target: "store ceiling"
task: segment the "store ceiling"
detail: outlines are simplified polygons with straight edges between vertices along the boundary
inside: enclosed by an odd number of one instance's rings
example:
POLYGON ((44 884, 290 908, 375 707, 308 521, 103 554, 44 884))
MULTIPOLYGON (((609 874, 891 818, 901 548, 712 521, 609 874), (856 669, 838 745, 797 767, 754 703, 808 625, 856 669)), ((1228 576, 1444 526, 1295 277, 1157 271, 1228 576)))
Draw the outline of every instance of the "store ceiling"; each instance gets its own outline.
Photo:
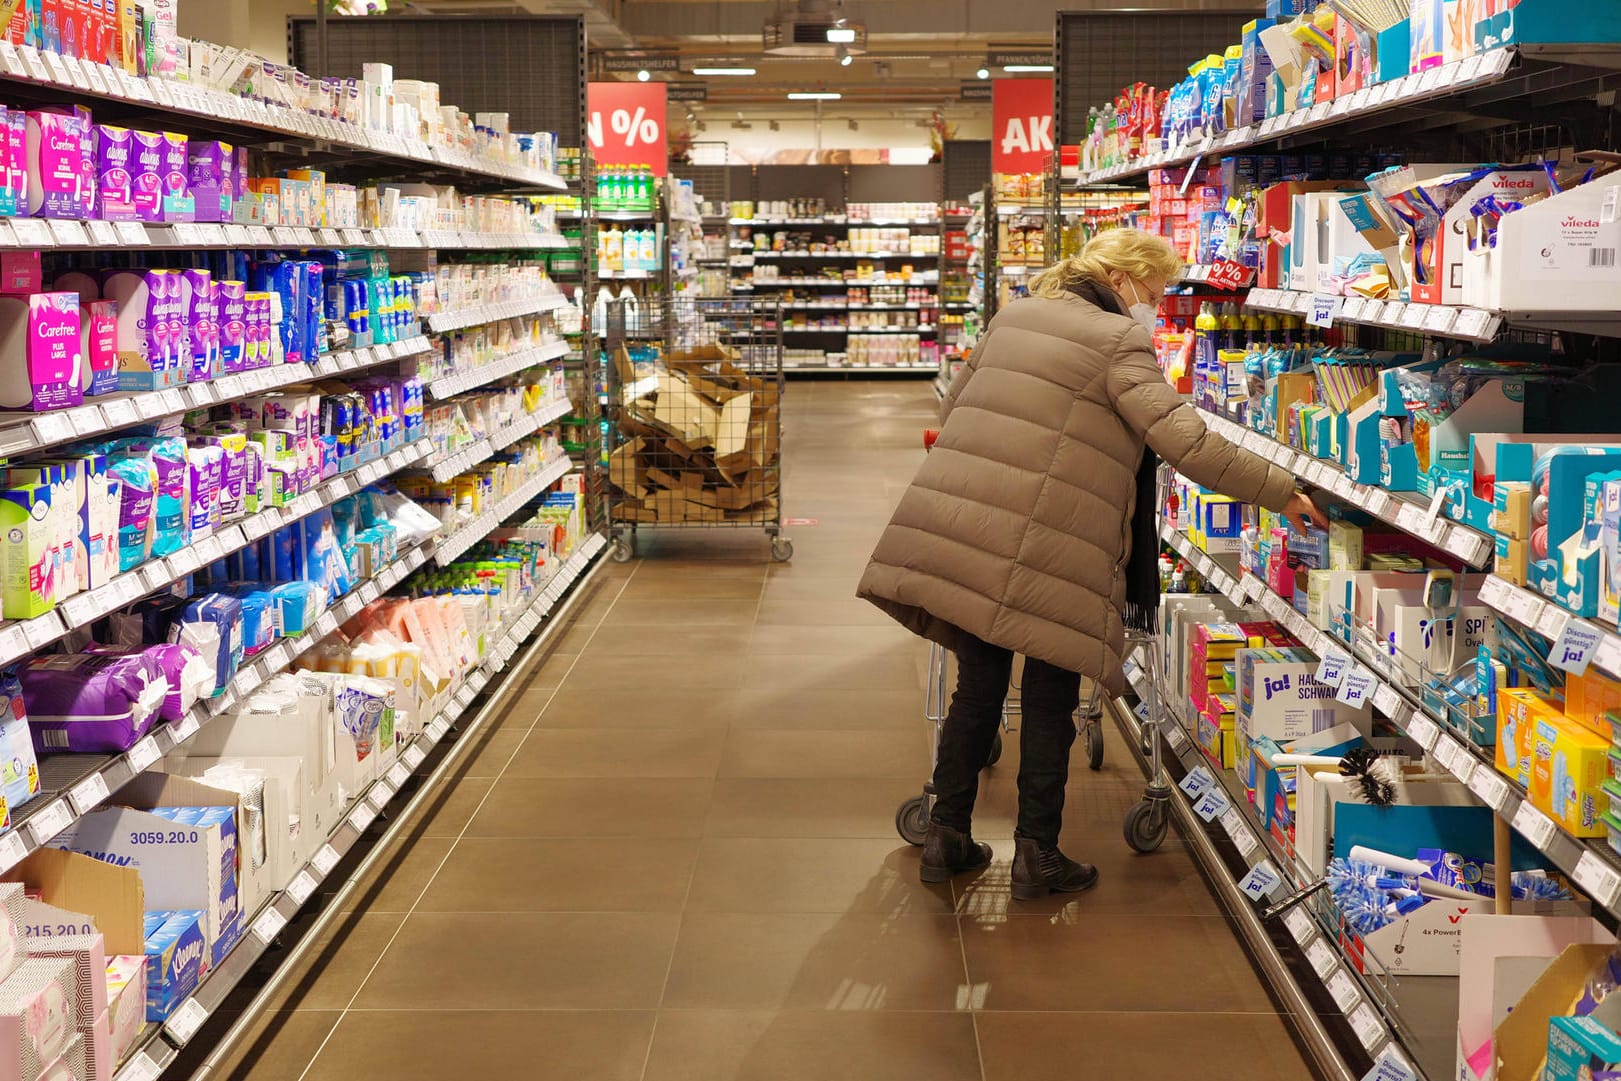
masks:
MULTIPOLYGON (((837 90, 845 96, 833 110, 842 114, 868 114, 888 108, 926 109, 957 104, 963 81, 974 81, 991 48, 1050 50, 1057 10, 1232 9, 1235 0, 1130 0, 1126 3, 1090 0, 844 0, 844 14, 867 27, 866 52, 844 67, 832 58, 773 57, 764 53, 761 30, 780 11, 778 0, 410 0, 412 11, 447 15, 507 12, 586 13, 592 54, 646 51, 680 55, 681 73, 655 73, 653 78, 708 85, 708 101, 696 110, 750 109, 785 104, 789 90, 837 90), (692 76, 694 66, 752 66, 758 73, 750 78, 692 76)), ((635 78, 634 73, 599 75, 594 69, 593 78, 635 78)), ((783 0, 790 6, 817 0, 783 0)))

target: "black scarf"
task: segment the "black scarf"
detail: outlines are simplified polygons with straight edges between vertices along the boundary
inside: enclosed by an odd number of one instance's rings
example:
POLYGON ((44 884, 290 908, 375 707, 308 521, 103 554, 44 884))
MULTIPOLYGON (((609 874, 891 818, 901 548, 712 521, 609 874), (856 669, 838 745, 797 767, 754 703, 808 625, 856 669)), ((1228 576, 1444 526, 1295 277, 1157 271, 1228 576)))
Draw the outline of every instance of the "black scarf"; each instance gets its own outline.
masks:
MULTIPOLYGON (((1160 595, 1159 558, 1159 516, 1157 504, 1157 474, 1159 459, 1146 445, 1136 472, 1136 486, 1130 535, 1130 557, 1125 569, 1126 603, 1121 615, 1125 627, 1130 631, 1153 633, 1156 627, 1160 595)), ((1069 287, 1071 292, 1106 311, 1129 317, 1129 313, 1119 296, 1111 289, 1090 280, 1069 287)))

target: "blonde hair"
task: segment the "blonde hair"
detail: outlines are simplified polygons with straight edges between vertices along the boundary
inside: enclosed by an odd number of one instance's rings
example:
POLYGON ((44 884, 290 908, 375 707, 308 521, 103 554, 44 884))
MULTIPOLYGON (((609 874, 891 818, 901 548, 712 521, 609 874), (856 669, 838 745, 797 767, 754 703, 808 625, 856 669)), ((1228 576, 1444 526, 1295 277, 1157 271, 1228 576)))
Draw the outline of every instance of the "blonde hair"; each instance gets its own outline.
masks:
POLYGON ((1121 271, 1140 281, 1161 278, 1169 282, 1180 273, 1184 263, 1169 242, 1160 236, 1129 228, 1115 228, 1099 233, 1086 243, 1079 255, 1058 262, 1035 277, 1030 284, 1031 295, 1049 298, 1061 297, 1073 287, 1089 280, 1108 288, 1108 272, 1121 271))

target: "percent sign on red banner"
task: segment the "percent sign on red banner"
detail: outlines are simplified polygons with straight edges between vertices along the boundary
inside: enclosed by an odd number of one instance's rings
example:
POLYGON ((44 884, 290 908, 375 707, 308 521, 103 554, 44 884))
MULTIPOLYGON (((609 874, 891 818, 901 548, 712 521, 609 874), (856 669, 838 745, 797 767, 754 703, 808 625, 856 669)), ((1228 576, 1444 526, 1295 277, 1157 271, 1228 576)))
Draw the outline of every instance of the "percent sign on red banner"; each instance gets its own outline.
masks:
POLYGON ((659 82, 592 82, 588 90, 588 136, 596 166, 649 165, 656 177, 667 174, 666 105, 666 85, 659 82))

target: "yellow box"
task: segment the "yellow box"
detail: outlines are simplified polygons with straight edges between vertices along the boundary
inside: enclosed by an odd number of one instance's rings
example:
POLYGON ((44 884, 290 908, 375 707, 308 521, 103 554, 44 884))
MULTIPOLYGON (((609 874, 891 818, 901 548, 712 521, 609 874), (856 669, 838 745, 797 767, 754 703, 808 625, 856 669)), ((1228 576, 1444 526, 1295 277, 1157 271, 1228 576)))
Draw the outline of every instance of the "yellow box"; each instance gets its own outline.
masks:
POLYGON ((1559 705, 1526 688, 1503 688, 1498 691, 1498 719, 1495 752, 1495 764, 1497 769, 1523 786, 1529 785, 1533 747, 1533 732, 1538 719, 1564 720, 1559 705))
POLYGON ((1599 786, 1608 776, 1609 741, 1562 717, 1540 718, 1534 723, 1531 776, 1528 791, 1534 806, 1546 813, 1572 835, 1580 837, 1605 836, 1607 831, 1600 814, 1608 803, 1599 786))

